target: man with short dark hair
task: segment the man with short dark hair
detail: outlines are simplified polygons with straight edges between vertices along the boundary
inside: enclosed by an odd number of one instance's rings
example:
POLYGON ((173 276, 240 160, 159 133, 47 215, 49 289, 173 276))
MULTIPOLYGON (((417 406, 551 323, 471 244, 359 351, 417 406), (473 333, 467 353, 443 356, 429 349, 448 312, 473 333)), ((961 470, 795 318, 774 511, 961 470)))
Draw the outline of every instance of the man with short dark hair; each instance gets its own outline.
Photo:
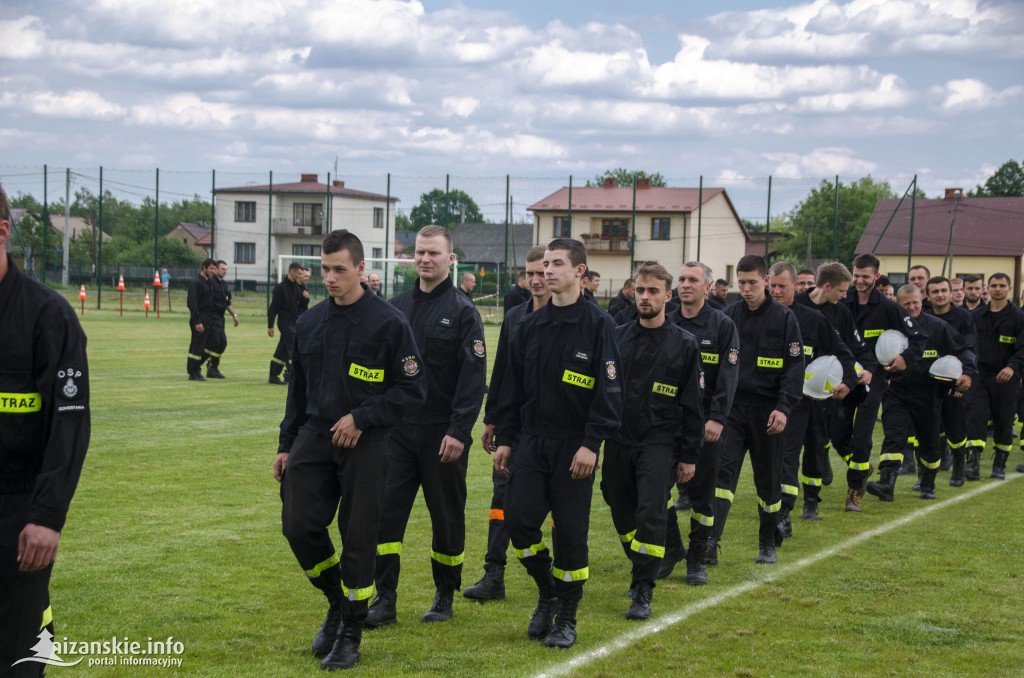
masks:
POLYGON ((459 289, 468 299, 472 300, 472 293, 476 286, 476 276, 471 272, 466 272, 462 273, 459 289))
POLYGON ((367 277, 367 283, 371 292, 377 296, 383 297, 383 292, 381 288, 381 282, 380 275, 376 273, 370 273, 367 277))
POLYGON ((875 284, 875 287, 883 297, 889 300, 894 300, 895 289, 893 284, 887 275, 879 275, 875 284))
POLYGON ((191 333, 191 339, 188 351, 187 367, 188 379, 192 381, 206 381, 201 372, 202 365, 211 355, 205 351, 210 334, 207 330, 211 326, 214 314, 213 301, 213 294, 210 277, 215 276, 216 260, 207 257, 202 263, 197 278, 189 283, 187 295, 187 304, 190 314, 189 322, 191 333))
POLYGON ((613 298, 608 307, 608 313, 614 317, 621 311, 635 304, 635 281, 632 279, 627 279, 624 283, 622 288, 615 298, 613 298))
POLYGON ((369 600, 374 591, 375 554, 383 505, 389 432, 426 400, 426 387, 422 363, 412 331, 403 314, 359 282, 365 266, 362 243, 354 234, 341 230, 331 232, 323 241, 321 264, 329 298, 303 314, 296 323, 294 364, 274 467, 275 478, 282 483, 282 531, 311 584, 324 593, 330 607, 312 646, 314 655, 325 656, 321 668, 328 670, 352 668, 360 659, 359 648, 369 600), (336 515, 343 542, 340 558, 327 529, 336 515))
POLYGON ((816 272, 808 268, 803 268, 796 272, 796 282, 795 289, 796 293, 805 293, 814 288, 816 280, 816 272))
POLYGON ((963 305, 965 296, 964 287, 964 280, 960 277, 950 277, 951 295, 951 299, 953 306, 960 307, 963 305))
POLYGON ((964 286, 964 307, 969 311, 973 311, 977 308, 985 303, 982 298, 982 294, 984 287, 983 277, 979 275, 970 274, 963 276, 964 286))
POLYGON ((503 317, 507 317, 510 310, 528 301, 532 298, 531 290, 526 270, 518 272, 516 285, 505 295, 503 303, 503 317))
POLYGON ((284 385, 289 375, 285 370, 289 368, 294 342, 295 325, 303 308, 303 300, 308 307, 308 292, 305 296, 299 282, 303 275, 303 266, 297 262, 292 262, 289 266, 286 278, 274 287, 267 313, 268 324, 267 331, 269 337, 274 338, 274 322, 276 318, 280 335, 278 343, 270 363, 269 384, 284 385), (283 371, 285 375, 285 381, 280 377, 283 371))
POLYGON ((926 266, 918 264, 910 267, 907 278, 907 283, 916 286, 923 296, 925 294, 925 290, 928 279, 931 278, 930 270, 926 266))
POLYGON ((208 357, 206 378, 222 379, 226 377, 219 370, 220 361, 227 346, 227 339, 225 330, 224 313, 230 311, 235 327, 239 326, 239 319, 231 305, 232 296, 230 287, 224 280, 228 272, 228 266, 226 262, 218 259, 214 270, 214 274, 209 276, 211 291, 212 315, 208 330, 209 334, 204 351, 208 357))

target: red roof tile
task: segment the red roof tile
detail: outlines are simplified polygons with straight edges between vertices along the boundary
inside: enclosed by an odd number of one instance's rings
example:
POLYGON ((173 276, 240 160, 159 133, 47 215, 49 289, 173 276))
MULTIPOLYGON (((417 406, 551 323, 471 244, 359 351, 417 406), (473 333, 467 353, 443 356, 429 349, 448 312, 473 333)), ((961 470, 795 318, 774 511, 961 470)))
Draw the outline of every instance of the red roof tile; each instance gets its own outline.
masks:
MULTIPOLYGON (((697 209, 701 191, 695 188, 651 187, 636 189, 636 208, 638 212, 691 212, 697 209)), ((631 211, 633 206, 633 188, 629 185, 615 187, 573 187, 572 192, 572 209, 582 211, 631 211)), ((569 191, 568 187, 564 187, 526 208, 532 211, 568 211, 569 191)), ((721 188, 705 188, 702 195, 704 203, 725 190, 721 188)))
MULTIPOLYGON (((275 194, 287 193, 296 194, 311 194, 326 195, 329 186, 323 183, 310 181, 301 181, 288 183, 273 184, 272 189, 275 194)), ((332 196, 350 197, 350 198, 388 201, 388 196, 380 194, 332 185, 329 190, 332 196)), ((250 186, 217 188, 214 193, 260 193, 265 194, 270 190, 271 186, 267 184, 250 186)), ((391 196, 389 201, 398 202, 398 197, 391 196)))

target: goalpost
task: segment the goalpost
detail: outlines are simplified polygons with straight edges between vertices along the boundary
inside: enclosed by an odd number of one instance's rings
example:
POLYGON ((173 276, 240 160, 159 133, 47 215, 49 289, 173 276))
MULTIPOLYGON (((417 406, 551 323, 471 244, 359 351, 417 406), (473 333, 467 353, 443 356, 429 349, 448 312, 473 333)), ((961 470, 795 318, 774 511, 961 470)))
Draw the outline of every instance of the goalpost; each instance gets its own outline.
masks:
MULTIPOLYGON (((415 262, 411 259, 383 258, 367 258, 365 260, 365 275, 377 274, 381 281, 381 294, 387 298, 410 288, 417 277, 415 262)), ((311 281, 317 284, 322 284, 321 255, 300 255, 278 254, 277 282, 281 282, 284 278, 291 262, 298 262, 311 268, 311 281)), ((451 273, 453 282, 458 285, 458 261, 452 265, 451 273)))

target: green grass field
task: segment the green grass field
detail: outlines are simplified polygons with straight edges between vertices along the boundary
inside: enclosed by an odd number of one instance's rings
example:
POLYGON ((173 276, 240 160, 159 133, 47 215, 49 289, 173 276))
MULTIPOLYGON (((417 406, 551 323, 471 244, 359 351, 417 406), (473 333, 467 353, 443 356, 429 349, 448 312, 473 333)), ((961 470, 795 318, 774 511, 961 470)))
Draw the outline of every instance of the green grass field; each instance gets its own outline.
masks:
MULTIPOLYGON (((932 505, 911 493, 909 479, 899 479, 897 501, 888 505, 866 496, 862 516, 842 513, 843 490, 835 485, 825 490, 821 523, 794 523, 795 537, 781 548, 778 567, 755 567, 757 516, 749 468, 744 471, 717 568, 711 568, 709 587, 685 587, 681 568, 655 589, 654 618, 645 625, 624 620, 630 571, 596 486, 592 515, 590 577, 582 607, 578 646, 567 652, 549 651, 526 639, 525 624, 536 600, 533 584, 511 557, 505 602, 478 605, 457 597, 455 619, 433 626, 417 621, 434 598, 429 566, 430 525, 421 499, 415 507, 405 542, 398 625, 365 634, 358 675, 500 676, 558 672, 584 676, 674 675, 723 676, 848 675, 1021 675, 1024 659, 1022 597, 1024 593, 1024 485, 1011 470, 1022 458, 1015 449, 1009 479, 970 499, 946 506, 803 566, 798 562, 932 505), (638 636, 691 605, 706 604, 660 632, 638 636), (603 657, 587 654, 631 632, 639 637, 603 657)), ((51 588, 58 640, 173 639, 184 644, 181 668, 97 667, 51 668, 50 675, 320 676, 308 647, 326 609, 321 594, 308 584, 280 533, 278 486, 270 473, 286 389, 266 384, 268 361, 276 340, 267 338, 259 300, 243 304, 242 326, 227 329, 230 344, 221 367, 229 379, 196 384, 186 380, 187 318, 179 312, 145 319, 138 312, 120 319, 105 297, 102 312, 88 306, 85 318, 92 379, 93 441, 62 542, 51 588)), ((490 495, 490 458, 476 445, 471 448, 465 586, 481 575, 490 495)), ((953 491, 939 474, 939 502, 998 482, 986 480, 953 491)), ((488 327, 488 346, 496 346, 497 328, 488 327)))

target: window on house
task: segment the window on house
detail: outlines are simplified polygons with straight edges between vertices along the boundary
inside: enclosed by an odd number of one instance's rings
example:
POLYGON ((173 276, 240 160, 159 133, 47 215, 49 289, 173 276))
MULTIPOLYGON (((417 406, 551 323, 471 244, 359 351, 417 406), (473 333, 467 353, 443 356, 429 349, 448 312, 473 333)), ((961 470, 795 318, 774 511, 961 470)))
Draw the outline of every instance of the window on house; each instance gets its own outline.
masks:
POLYGON ((669 240, 670 236, 671 218, 660 217, 662 218, 652 218, 651 223, 652 227, 651 240, 669 240))
POLYGON ((292 244, 292 252, 293 256, 321 256, 321 245, 292 244))
POLYGON ((730 265, 726 265, 726 274, 724 279, 728 282, 731 287, 733 283, 734 265, 730 265))
POLYGON ((626 239, 629 237, 629 225, 630 223, 628 219, 604 219, 602 222, 602 238, 626 239))
POLYGON ((384 258, 383 248, 379 247, 373 247, 372 250, 372 257, 375 261, 370 262, 372 264, 371 268, 376 269, 381 269, 382 265, 380 260, 384 258))
POLYGON ((256 260, 255 242, 235 242, 235 249, 234 264, 254 264, 256 260))
POLYGON ((571 238, 571 222, 569 216, 556 216, 554 219, 554 238, 571 238))
POLYGON ((373 228, 384 228, 384 209, 375 207, 373 210, 373 228))
POLYGON ((256 222, 256 205, 255 201, 235 201, 235 222, 256 222))
MULTIPOLYGON (((293 220, 295 226, 306 227, 313 229, 322 229, 323 221, 323 206, 318 203, 296 203, 293 207, 293 220)), ((319 234, 317 230, 313 230, 313 234, 319 234)))

